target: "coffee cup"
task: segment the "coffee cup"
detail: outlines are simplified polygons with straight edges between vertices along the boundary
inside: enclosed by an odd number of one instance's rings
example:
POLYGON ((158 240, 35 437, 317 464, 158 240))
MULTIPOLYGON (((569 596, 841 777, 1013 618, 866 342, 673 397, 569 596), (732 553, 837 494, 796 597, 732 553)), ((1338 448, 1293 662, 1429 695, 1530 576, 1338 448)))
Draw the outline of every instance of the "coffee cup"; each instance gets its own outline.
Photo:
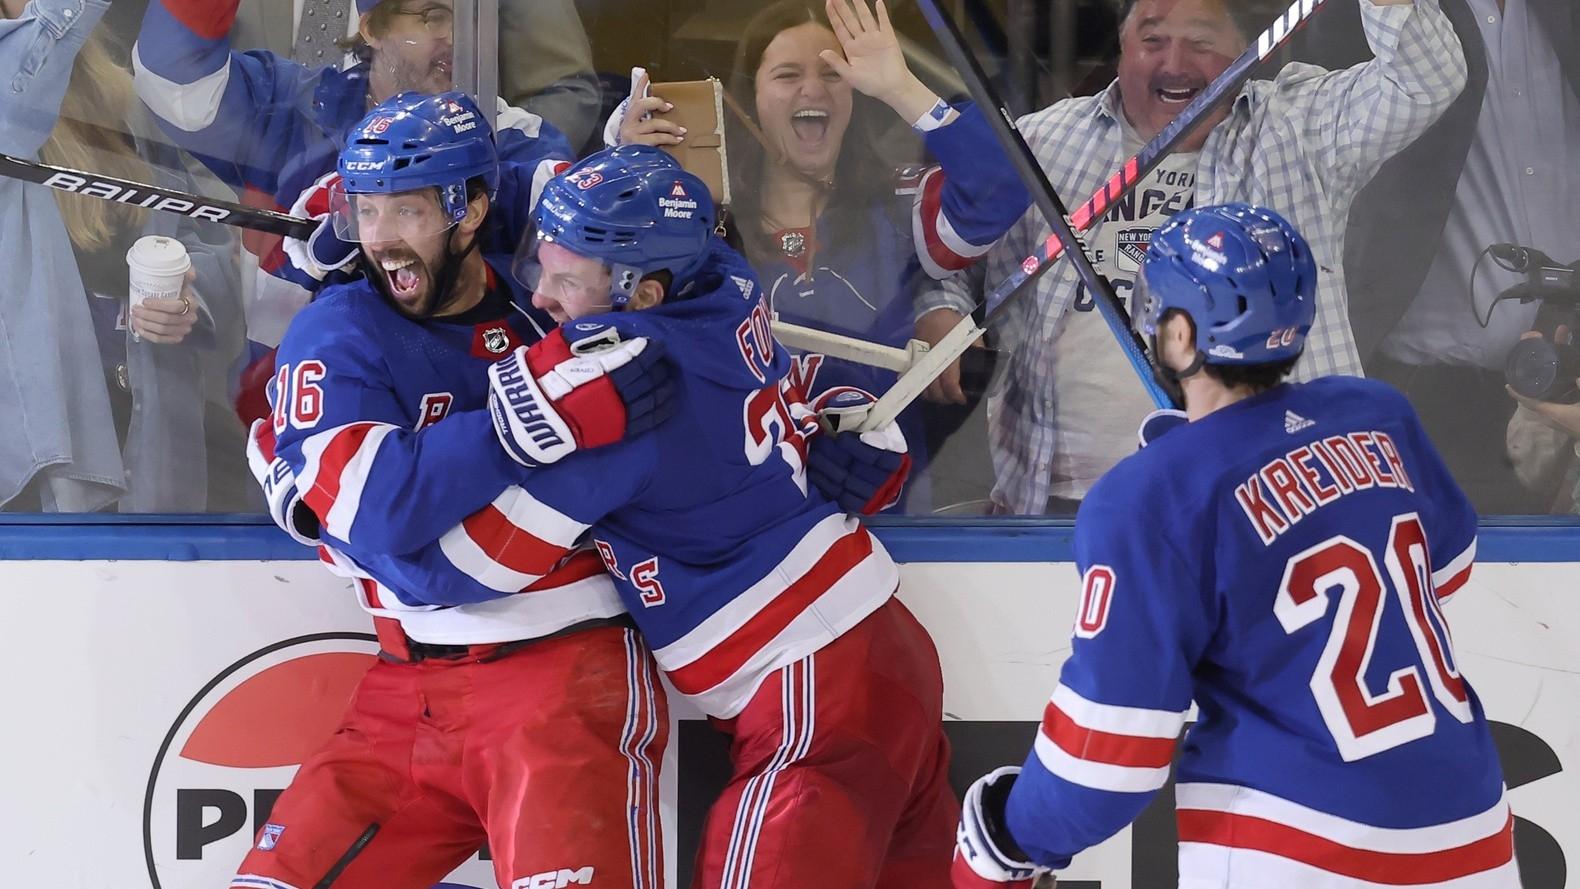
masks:
POLYGON ((129 270, 129 303, 134 307, 151 298, 175 298, 180 296, 191 262, 185 247, 178 239, 161 236, 144 236, 135 242, 127 254, 129 270))

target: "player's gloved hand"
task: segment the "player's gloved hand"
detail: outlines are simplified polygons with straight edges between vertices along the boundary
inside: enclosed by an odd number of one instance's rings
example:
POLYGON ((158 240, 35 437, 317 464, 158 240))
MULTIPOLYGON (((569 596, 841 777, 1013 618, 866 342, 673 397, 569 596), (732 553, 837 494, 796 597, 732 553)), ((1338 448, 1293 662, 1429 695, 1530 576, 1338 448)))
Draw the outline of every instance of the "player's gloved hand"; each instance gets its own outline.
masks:
POLYGON ((252 422, 247 443, 247 458, 250 469, 263 491, 269 513, 274 522, 292 538, 305 545, 314 546, 320 544, 320 523, 318 517, 301 499, 291 467, 275 454, 275 437, 267 418, 252 422))
MULTIPOLYGON (((870 516, 893 506, 899 498, 912 466, 905 437, 896 423, 892 421, 879 429, 864 433, 848 432, 842 433, 822 432, 811 439, 808 450, 807 477, 827 497, 847 512, 870 516)), ((832 416, 859 411, 876 400, 871 394, 853 387, 838 387, 821 394, 812 406, 821 419, 830 419, 825 428, 838 429, 842 425, 832 416)))
POLYGON ((1170 408, 1156 409, 1144 417, 1138 429, 1139 446, 1144 448, 1164 434, 1189 422, 1187 414, 1181 410, 1170 408))
POLYGON ((333 201, 344 199, 338 187, 341 181, 338 172, 331 172, 320 178, 300 195, 290 210, 291 215, 318 221, 318 226, 305 242, 292 238, 285 238, 282 248, 293 265, 316 280, 322 281, 332 272, 345 268, 358 257, 360 246, 356 243, 343 240, 337 232, 333 219, 333 201))
POLYGON ((955 889, 1000 889, 1004 887, 1031 889, 1036 878, 1047 870, 1029 862, 1009 834, 1004 817, 1006 800, 1021 768, 1012 766, 1000 768, 976 780, 969 789, 963 801, 961 819, 957 832, 957 843, 951 870, 951 879, 955 889))
POLYGON ((500 443, 512 458, 528 468, 555 462, 579 448, 601 447, 648 431, 673 413, 674 382, 661 342, 643 337, 625 339, 613 326, 593 321, 568 322, 531 347, 520 347, 490 368, 490 411, 500 443))

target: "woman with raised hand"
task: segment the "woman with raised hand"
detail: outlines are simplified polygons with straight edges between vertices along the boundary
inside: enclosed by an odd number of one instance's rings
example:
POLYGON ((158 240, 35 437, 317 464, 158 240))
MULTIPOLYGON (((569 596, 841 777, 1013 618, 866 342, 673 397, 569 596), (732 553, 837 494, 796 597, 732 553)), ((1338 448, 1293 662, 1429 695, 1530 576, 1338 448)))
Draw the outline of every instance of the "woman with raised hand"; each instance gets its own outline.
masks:
MULTIPOLYGON (((1030 201, 981 114, 971 103, 947 104, 908 68, 883 0, 870 8, 865 0, 781 0, 762 9, 744 29, 728 84, 732 103, 747 119, 732 117, 729 144, 733 231, 769 292, 773 309, 786 321, 900 347, 931 323, 923 296, 930 279, 944 278, 974 262, 1024 212, 1030 201), (933 165, 898 163, 915 157, 914 146, 888 135, 903 121, 919 134, 933 165), (876 106, 887 105, 899 121, 876 106)), ((674 123, 651 115, 668 105, 661 95, 629 100, 619 118, 618 143, 680 145, 686 137, 674 123)), ((809 392, 850 384, 880 394, 894 382, 894 373, 831 359, 802 359, 809 392)), ((926 462, 920 406, 912 406, 899 418, 919 470, 926 462)), ((928 392, 936 400, 964 403, 957 372, 928 392)), ((914 486, 897 510, 928 511, 925 483, 914 486)))

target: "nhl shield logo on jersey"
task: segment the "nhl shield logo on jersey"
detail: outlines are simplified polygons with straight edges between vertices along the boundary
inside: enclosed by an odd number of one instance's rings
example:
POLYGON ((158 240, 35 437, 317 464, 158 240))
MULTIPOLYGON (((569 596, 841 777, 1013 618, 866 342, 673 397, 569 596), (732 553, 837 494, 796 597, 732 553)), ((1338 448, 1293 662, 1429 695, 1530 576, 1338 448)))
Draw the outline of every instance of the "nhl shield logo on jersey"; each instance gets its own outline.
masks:
POLYGON ((485 350, 491 354, 503 354, 508 347, 510 338, 507 331, 503 328, 491 328, 483 333, 483 342, 485 350))
POLYGON ((492 361, 509 352, 522 343, 512 330, 506 325, 494 321, 475 326, 471 354, 476 358, 492 361))

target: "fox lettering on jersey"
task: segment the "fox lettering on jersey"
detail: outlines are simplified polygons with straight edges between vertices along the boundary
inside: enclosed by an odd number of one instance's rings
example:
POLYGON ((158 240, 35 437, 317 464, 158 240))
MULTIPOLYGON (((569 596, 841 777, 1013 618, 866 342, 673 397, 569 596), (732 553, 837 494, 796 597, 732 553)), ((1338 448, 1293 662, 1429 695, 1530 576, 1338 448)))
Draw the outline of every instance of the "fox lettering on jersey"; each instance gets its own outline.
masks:
POLYGON ((763 301, 759 300, 747 318, 742 320, 736 332, 736 341, 747 367, 758 381, 765 382, 773 361, 775 341, 772 334, 770 315, 763 301))
POLYGON ((419 418, 416 429, 420 430, 436 423, 443 419, 448 413, 455 399, 452 393, 443 393, 428 393, 423 396, 419 409, 419 418))
POLYGON ((1267 463, 1259 471, 1235 488, 1235 499, 1264 546, 1270 544, 1306 516, 1348 494, 1374 487, 1416 490, 1395 443, 1385 431, 1366 431, 1332 436, 1308 442, 1267 463))

